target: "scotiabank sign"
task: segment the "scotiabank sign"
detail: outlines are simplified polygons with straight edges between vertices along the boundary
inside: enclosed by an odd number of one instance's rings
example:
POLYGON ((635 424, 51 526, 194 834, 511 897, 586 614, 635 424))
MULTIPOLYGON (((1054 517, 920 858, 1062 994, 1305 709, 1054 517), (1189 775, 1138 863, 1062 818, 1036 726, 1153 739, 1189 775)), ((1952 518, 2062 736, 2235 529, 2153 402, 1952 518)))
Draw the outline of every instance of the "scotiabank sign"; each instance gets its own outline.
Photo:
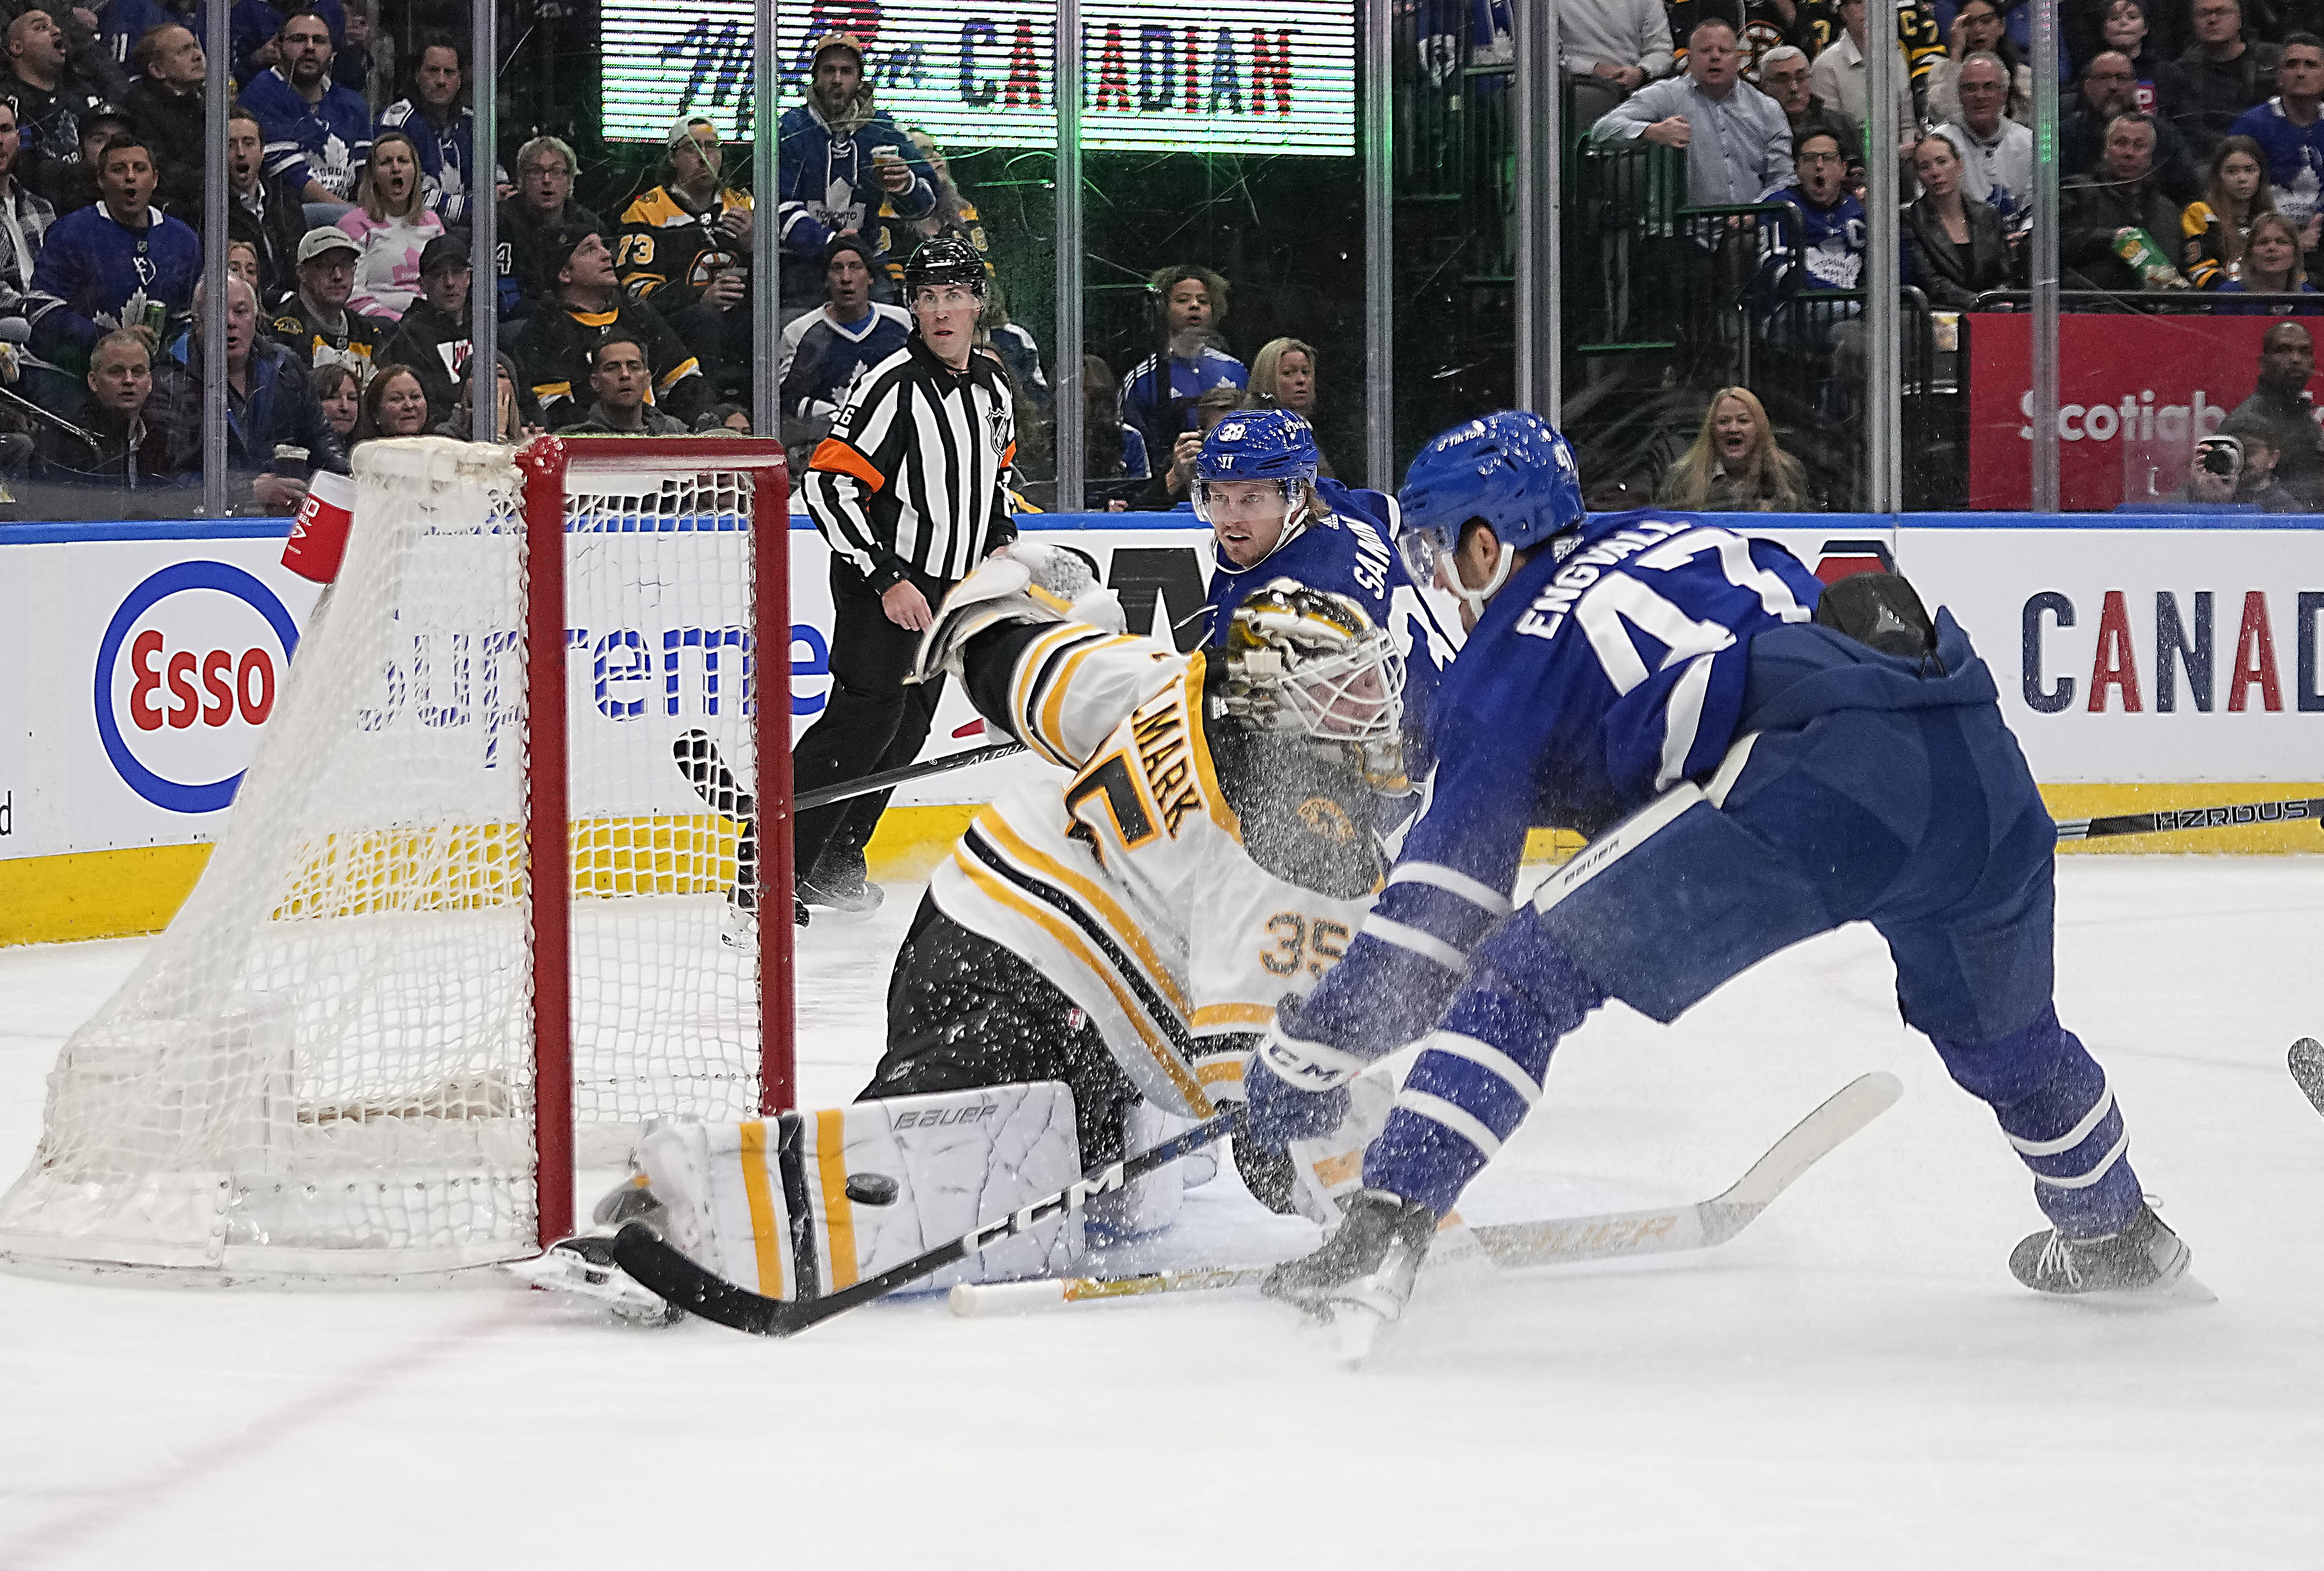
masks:
MULTIPOLYGON (((2261 338, 2276 319, 2070 314, 2060 317, 2060 502, 2067 510, 2100 510, 2166 497, 2181 486, 2193 441, 2212 432, 2255 388, 2261 338)), ((1969 506, 1977 510, 2030 507, 2032 462, 2031 317, 2019 312, 1969 317, 1969 506)), ((2324 401, 2324 378, 2310 386, 2324 401)), ((2324 319, 2310 328, 2324 334, 2324 319)))

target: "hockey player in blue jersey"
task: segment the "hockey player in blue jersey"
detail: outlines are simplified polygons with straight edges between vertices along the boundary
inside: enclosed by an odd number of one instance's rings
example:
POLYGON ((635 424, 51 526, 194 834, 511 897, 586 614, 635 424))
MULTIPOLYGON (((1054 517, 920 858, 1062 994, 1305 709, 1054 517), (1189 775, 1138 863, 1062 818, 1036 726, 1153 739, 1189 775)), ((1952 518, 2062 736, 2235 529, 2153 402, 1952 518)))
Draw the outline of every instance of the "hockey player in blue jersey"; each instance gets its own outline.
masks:
POLYGON ((1473 632, 1441 686, 1430 737, 1439 763, 1431 798, 1360 934, 1306 1001, 1285 1003, 1249 1074, 1251 1136, 1270 1149, 1339 1124, 1350 1077, 1388 1050, 1425 1038, 1386 1126, 1365 1152, 1362 1191, 1322 1249, 1270 1274, 1266 1290, 1318 1314, 1396 1318, 1440 1218, 1539 1097, 1552 1049, 1609 997, 1666 1023, 1735 975, 1785 947, 1853 920, 1869 920, 1889 943, 1904 1019, 1929 1036, 1955 1080, 1992 1106, 2053 1227, 2023 1240, 2009 1261, 2021 1282, 2048 1292, 2181 1290, 2189 1251, 2144 1202, 2107 1077, 2052 1007, 2053 827, 1997 706, 1992 677, 1949 613, 1930 621, 1908 586, 1891 575, 1858 577, 1825 590, 1786 550, 1690 514, 1647 512, 1587 518, 1570 448, 1538 416, 1504 412, 1444 432, 1416 458, 1401 496, 1399 549, 1411 567, 1459 593, 1473 632), (1591 843, 1520 910, 1510 900, 1528 827, 1573 827, 1591 843))
POLYGON ((1425 748, 1428 712, 1440 675, 1458 647, 1418 592, 1390 543, 1396 536, 1397 503, 1389 495, 1318 477, 1319 458, 1311 426, 1296 413, 1277 408, 1232 413, 1213 427, 1196 460, 1193 494, 1194 510, 1214 531, 1213 566, 1206 597, 1205 644, 1222 647, 1236 608, 1260 587, 1285 577, 1308 587, 1346 596, 1363 608, 1375 625, 1387 629, 1406 672, 1403 765, 1416 784, 1431 767, 1425 748))

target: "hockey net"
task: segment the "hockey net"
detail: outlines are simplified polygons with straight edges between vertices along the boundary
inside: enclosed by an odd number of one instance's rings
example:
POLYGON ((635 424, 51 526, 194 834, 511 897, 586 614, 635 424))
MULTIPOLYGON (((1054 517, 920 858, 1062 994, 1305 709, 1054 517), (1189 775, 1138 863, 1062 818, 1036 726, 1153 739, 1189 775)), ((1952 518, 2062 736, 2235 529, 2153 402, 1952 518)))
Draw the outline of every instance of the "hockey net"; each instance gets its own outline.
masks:
POLYGON ((50 1080, 43 1133, 29 1170, 0 1199, 0 1260, 23 1270, 126 1269, 149 1277, 331 1283, 423 1276, 520 1256, 570 1228, 576 1135, 585 1160, 615 1160, 646 1119, 669 1114, 741 1118, 788 1104, 788 920, 770 923, 762 957, 745 914, 759 902, 788 915, 788 830, 777 822, 766 856, 750 855, 747 800, 705 788, 687 760, 712 757, 747 791, 767 755, 770 806, 788 801, 787 513, 779 446, 734 439, 540 440, 523 451, 424 439, 368 443, 357 452, 355 523, 339 578, 318 605, 222 840, 188 903, 118 993, 68 1040, 50 1080), (760 692, 777 695, 761 754, 760 692))

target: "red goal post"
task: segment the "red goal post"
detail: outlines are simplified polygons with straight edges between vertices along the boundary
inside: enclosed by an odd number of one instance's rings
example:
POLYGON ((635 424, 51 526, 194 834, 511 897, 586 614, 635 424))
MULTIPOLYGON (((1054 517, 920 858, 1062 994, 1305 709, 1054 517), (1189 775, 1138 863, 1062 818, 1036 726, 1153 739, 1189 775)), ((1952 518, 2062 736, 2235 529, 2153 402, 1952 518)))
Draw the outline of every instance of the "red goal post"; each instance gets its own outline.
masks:
MULTIPOLYGON (((566 540, 576 477, 652 479, 695 467, 749 476, 751 651, 757 662, 750 725, 759 831, 755 909, 761 917, 757 969, 760 1041, 760 1113, 790 1110, 796 1104, 792 789, 789 729, 791 683, 788 578, 788 477, 783 445, 768 439, 724 437, 550 437, 537 438, 520 452, 526 536, 526 652, 529 694, 565 693, 568 656, 566 540)), ((573 1232, 574 1126, 571 996, 571 901, 534 899, 530 904, 541 1247, 573 1232)), ((529 703, 529 775, 526 836, 534 889, 571 888, 568 726, 566 705, 529 703)))

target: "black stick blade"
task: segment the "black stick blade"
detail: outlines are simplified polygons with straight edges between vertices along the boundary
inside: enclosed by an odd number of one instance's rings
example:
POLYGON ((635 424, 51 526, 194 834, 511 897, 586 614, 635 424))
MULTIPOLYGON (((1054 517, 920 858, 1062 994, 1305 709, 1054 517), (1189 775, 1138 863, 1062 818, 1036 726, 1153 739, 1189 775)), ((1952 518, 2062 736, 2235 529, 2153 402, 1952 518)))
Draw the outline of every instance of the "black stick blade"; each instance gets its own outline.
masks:
POLYGON ((733 1329, 759 1335, 787 1336, 798 1328, 789 1312, 796 1307, 751 1292, 706 1271, 673 1248, 645 1224, 633 1221, 618 1231, 610 1249, 622 1269, 671 1305, 733 1329))

